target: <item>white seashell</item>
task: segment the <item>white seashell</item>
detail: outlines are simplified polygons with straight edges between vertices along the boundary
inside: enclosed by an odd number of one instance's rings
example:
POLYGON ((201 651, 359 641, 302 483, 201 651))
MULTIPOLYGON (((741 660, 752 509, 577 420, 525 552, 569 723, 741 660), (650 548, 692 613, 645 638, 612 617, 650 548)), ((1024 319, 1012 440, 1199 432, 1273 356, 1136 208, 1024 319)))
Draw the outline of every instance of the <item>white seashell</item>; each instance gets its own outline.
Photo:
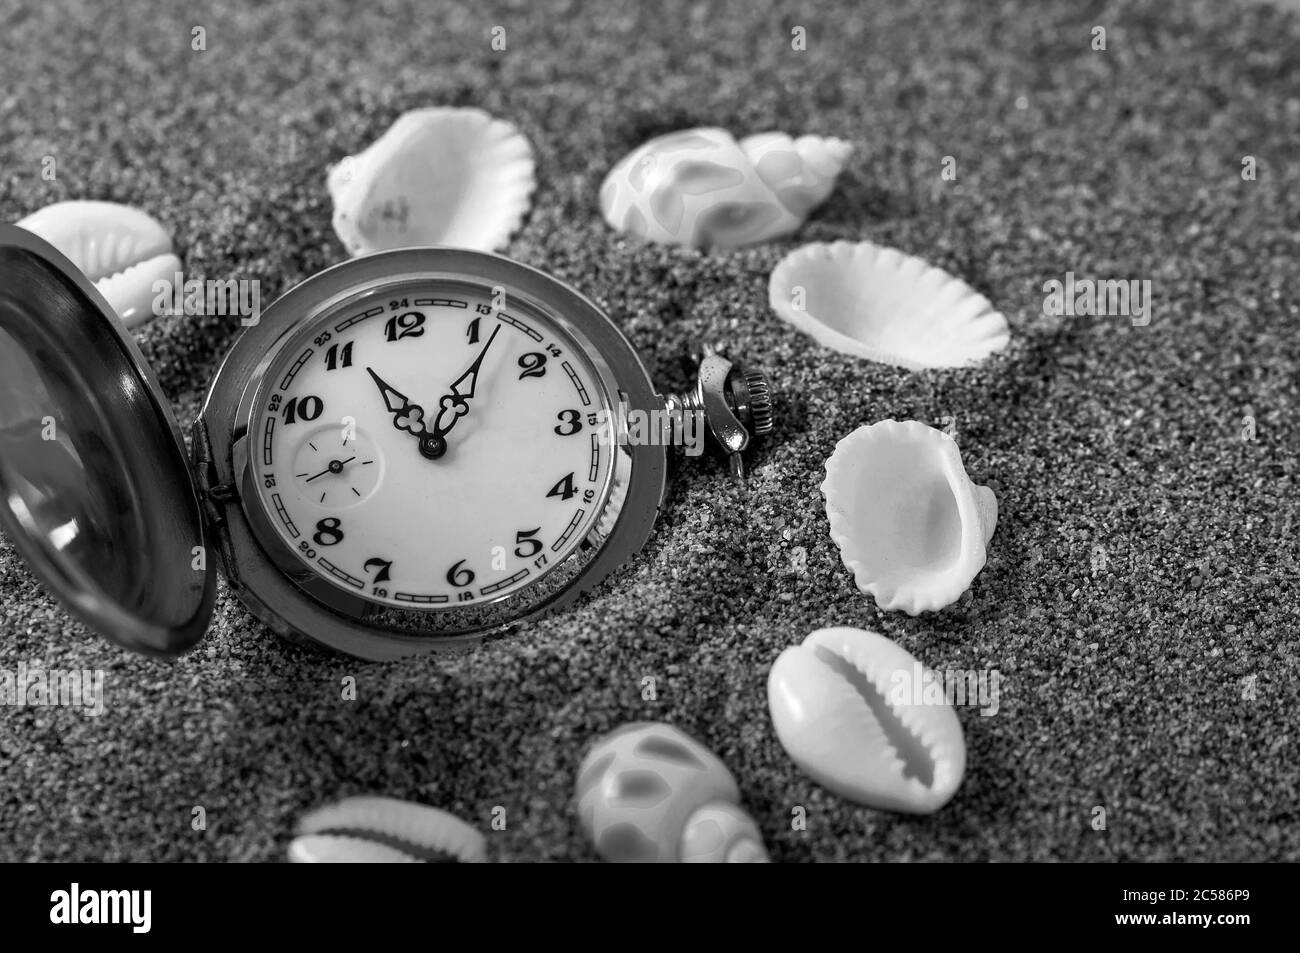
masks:
POLYGON ((911 369, 966 366, 1008 346, 1009 332, 1005 316, 994 310, 989 300, 961 280, 913 256, 868 242, 836 242, 808 244, 786 255, 769 276, 769 303, 777 315, 821 344, 845 354, 911 369))
POLYGON ((575 791, 581 823, 600 857, 612 862, 749 861, 767 859, 757 829, 738 806, 739 790, 729 770, 713 754, 689 736, 668 724, 636 721, 600 738, 582 762, 575 791))
POLYGON ((419 245, 447 245, 492 252, 504 247, 527 213, 535 184, 533 155, 529 142, 513 125, 476 108, 433 107, 404 112, 381 137, 361 153, 346 158, 329 170, 326 183, 334 205, 333 225, 338 236, 352 255, 419 245))
POLYGON ((311 860, 337 856, 347 862, 366 862, 373 858, 388 858, 383 847, 417 861, 480 863, 486 860, 485 840, 477 830, 455 816, 435 808, 385 797, 358 796, 316 809, 300 819, 297 831, 298 836, 290 847, 290 858, 295 860, 295 853, 311 860), (363 841, 365 845, 324 842, 322 836, 347 841, 363 841))
POLYGON ((697 128, 667 134, 648 141, 618 162, 607 174, 599 196, 604 217, 613 228, 651 241, 692 246, 736 247, 787 235, 799 227, 810 211, 828 197, 853 148, 840 139, 806 135, 797 139, 775 132, 754 135, 737 142, 728 131, 717 128, 697 128))
POLYGON ((799 768, 821 785, 847 799, 877 808, 920 814, 935 812, 952 798, 963 778, 966 756, 961 724, 936 679, 926 680, 923 668, 907 651, 881 635, 856 628, 838 627, 815 631, 799 646, 787 647, 772 666, 768 682, 769 711, 780 743, 799 768))
POLYGON ((173 251, 170 235, 160 223, 141 210, 111 202, 69 201, 51 204, 16 223, 46 240, 66 256, 95 284, 127 327, 135 327, 155 316, 153 284, 159 279, 172 283, 182 264, 173 251))
POLYGON ((942 608, 959 598, 986 563, 986 547, 997 524, 997 501, 991 489, 972 483, 964 469, 956 442, 945 433, 915 421, 886 420, 860 428, 839 441, 826 464, 826 477, 821 486, 832 536, 859 589, 872 595, 882 610, 901 610, 911 615, 942 608))
POLYGON ((331 835, 306 835, 294 839, 290 844, 288 854, 290 861, 296 863, 420 863, 417 858, 399 849, 358 837, 331 835))
MULTIPOLYGON (((101 279, 94 283, 127 327, 135 327, 154 317, 169 313, 167 308, 154 308, 159 296, 154 289, 155 283, 161 280, 167 282, 170 289, 176 282, 176 275, 181 272, 181 262, 175 254, 164 254, 146 260, 112 276, 101 279)), ((165 300, 172 300, 169 291, 165 300)))
POLYGON ((681 861, 685 863, 763 863, 769 860, 762 843, 761 835, 753 819, 737 806, 723 802, 714 802, 695 811, 688 820, 681 841, 681 861))

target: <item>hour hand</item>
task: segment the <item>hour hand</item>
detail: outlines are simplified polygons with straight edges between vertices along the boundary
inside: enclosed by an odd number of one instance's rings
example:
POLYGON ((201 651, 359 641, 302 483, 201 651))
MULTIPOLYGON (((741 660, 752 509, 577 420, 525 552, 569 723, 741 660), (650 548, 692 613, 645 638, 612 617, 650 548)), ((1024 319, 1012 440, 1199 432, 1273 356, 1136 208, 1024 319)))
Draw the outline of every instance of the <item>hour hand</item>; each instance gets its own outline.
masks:
POLYGON ((374 381, 384 399, 386 408, 393 417, 393 424, 396 429, 420 436, 425 433, 424 412, 422 408, 410 402, 408 398, 385 381, 368 366, 366 370, 374 381))

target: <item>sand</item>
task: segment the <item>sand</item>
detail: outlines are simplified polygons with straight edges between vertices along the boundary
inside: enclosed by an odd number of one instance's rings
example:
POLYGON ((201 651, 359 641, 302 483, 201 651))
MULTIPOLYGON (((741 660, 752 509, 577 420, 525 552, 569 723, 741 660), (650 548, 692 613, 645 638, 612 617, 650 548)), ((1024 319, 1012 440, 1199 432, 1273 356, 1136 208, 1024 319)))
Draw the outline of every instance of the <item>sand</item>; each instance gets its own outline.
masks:
MULTIPOLYGON (((1137 3, 1100 15, 1067 4, 823 5, 807 17, 775 4, 629 11, 542 2, 519 9, 288 1, 196 16, 145 3, 32 5, 8 18, 0 69, 0 218, 11 221, 57 199, 104 199, 139 205, 170 225, 190 276, 260 279, 265 300, 346 254, 331 230, 325 167, 374 140, 405 109, 432 104, 477 105, 520 125, 537 149, 540 183, 531 215, 507 253, 571 282, 607 309, 637 347, 662 389, 680 388, 705 345, 769 370, 780 395, 776 433, 754 456, 752 480, 736 485, 719 463, 678 460, 658 534, 625 572, 573 609, 461 657, 372 666, 292 647, 263 628, 223 589, 207 640, 174 663, 130 656, 77 625, 34 580, 7 542, 0 544, 0 665, 103 669, 107 710, 98 718, 65 708, 0 709, 0 859, 278 860, 300 812, 348 793, 386 794, 441 806, 481 826, 495 861, 592 860, 572 810, 574 771, 593 738, 633 718, 667 720, 703 740, 730 766, 776 860, 1296 860, 1298 640, 1296 525, 1300 295, 1296 145, 1300 131, 1300 20, 1263 5, 1137 3), (797 772, 776 741, 766 711, 766 671, 782 648, 832 623, 879 630, 934 667, 999 671, 999 712, 959 709, 969 751, 965 783, 936 816, 909 818, 844 803, 797 772), (952 423, 971 477, 996 489, 1001 511, 987 566, 956 605, 915 618, 881 611, 856 589, 831 540, 818 486, 834 443, 857 426, 888 417, 952 423), (649 135, 693 125, 845 136, 858 147, 834 197, 794 237, 726 254, 641 245, 610 232, 595 198, 604 171, 649 135), (867 238, 920 256, 964 278, 1006 312, 1014 336, 1009 350, 974 369, 908 372, 832 353, 780 322, 767 308, 767 272, 800 242, 867 238), (1045 316, 1043 283, 1066 275, 1151 281, 1152 318, 1045 316), (1095 16, 1107 27, 1107 51, 1090 48, 1095 16), (490 48, 492 26, 506 27, 507 51, 490 48), (41 180, 42 156, 56 157, 57 180, 41 180), (808 49, 791 50, 792 28, 803 25, 808 49), (956 159, 957 181, 940 178, 945 155, 956 159), (357 700, 341 699, 344 677, 356 677, 357 700), (192 50, 193 26, 205 28, 206 51, 192 50), (1256 179, 1242 180, 1245 155, 1256 157, 1256 179), (656 678, 657 699, 642 699, 643 678, 656 678)), ((157 320, 138 335, 183 426, 194 418, 208 380, 240 329, 230 318, 176 318, 157 320)))

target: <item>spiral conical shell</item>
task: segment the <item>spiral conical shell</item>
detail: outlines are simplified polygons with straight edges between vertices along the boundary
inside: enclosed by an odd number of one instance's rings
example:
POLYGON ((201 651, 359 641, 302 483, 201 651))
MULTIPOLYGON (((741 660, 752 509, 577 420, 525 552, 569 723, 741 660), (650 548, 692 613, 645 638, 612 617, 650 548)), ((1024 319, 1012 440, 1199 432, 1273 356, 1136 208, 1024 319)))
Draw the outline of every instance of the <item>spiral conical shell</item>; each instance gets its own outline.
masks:
POLYGON ((737 247, 787 235, 799 227, 810 211, 827 198, 852 149, 850 145, 838 139, 809 135, 794 139, 783 133, 761 133, 738 142, 728 131, 718 128, 695 128, 654 138, 629 154, 612 168, 601 187, 601 208, 607 222, 616 229, 651 241, 700 247, 737 247))
POLYGON ((710 750, 671 725, 654 722, 635 722, 613 730, 595 743, 580 767, 576 790, 578 813, 583 827, 601 857, 610 862, 761 862, 767 859, 757 827, 738 804, 740 791, 730 771, 710 750))

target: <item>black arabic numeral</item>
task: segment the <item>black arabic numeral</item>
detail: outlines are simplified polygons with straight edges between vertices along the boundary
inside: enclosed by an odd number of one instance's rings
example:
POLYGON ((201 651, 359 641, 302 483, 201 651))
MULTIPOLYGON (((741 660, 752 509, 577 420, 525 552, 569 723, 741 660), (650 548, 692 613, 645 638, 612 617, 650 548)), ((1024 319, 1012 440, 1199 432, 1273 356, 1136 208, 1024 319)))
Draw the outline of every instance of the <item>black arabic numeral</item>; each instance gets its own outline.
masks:
POLYGON ((530 530, 521 530, 516 532, 516 541, 515 556, 522 558, 531 558, 543 549, 543 544, 533 537, 540 532, 540 527, 530 530), (533 547, 528 551, 523 551, 524 546, 533 547))
POLYGON ((520 380, 529 377, 541 377, 545 376, 546 355, 538 352, 530 352, 522 355, 518 360, 518 364, 523 370, 519 376, 520 380))
POLYGON ((313 536, 313 541, 317 544, 323 546, 334 546, 341 542, 344 537, 341 527, 340 519, 333 517, 321 519, 316 525, 316 532, 313 536))
POLYGON ((475 309, 478 314, 483 315, 491 314, 492 307, 485 303, 478 303, 475 309))
POLYGON ((582 425, 580 421, 580 411, 571 409, 562 411, 557 414, 557 418, 563 426, 557 426, 553 428, 555 433, 562 436, 568 436, 578 433, 581 429, 582 425))
POLYGON ((327 372, 341 368, 352 367, 352 360, 353 342, 347 342, 339 351, 339 344, 335 343, 327 350, 325 360, 327 372))
POLYGON ((412 311, 390 318, 385 326, 386 341, 393 342, 408 337, 418 337, 423 335, 425 318, 422 313, 412 311))
POLYGON ((467 330, 468 340, 468 344, 477 344, 479 341, 480 324, 481 318, 475 318, 470 323, 467 330))
POLYGON ((577 494, 577 490, 574 485, 574 473, 571 472, 554 486, 546 495, 548 497, 559 497, 562 501, 566 501, 577 494))
POLYGON ((323 411, 323 401, 319 397, 312 395, 292 398, 285 403, 283 409, 286 425, 291 425, 299 419, 306 421, 312 421, 320 417, 323 411))
POLYGON ((375 583, 390 581, 390 571, 392 564, 392 560, 385 560, 377 556, 367 559, 362 567, 368 572, 374 565, 380 569, 371 581, 375 583))
POLYGON ((446 578, 448 583, 458 588, 462 588, 471 584, 475 578, 474 572, 468 568, 461 568, 466 560, 460 560, 447 571, 446 578))

